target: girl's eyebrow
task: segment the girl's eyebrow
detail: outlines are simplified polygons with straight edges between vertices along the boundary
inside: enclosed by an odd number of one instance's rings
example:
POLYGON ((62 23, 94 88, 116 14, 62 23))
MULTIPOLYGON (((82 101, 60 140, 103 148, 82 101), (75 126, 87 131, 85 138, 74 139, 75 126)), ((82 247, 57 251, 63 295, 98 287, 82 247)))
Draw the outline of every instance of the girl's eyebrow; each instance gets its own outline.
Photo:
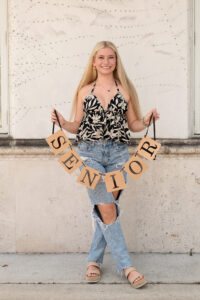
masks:
MULTIPOLYGON (((106 55, 98 55, 100 58, 102 56, 103 57, 106 55)), ((114 57, 114 55, 107 55, 110 57, 114 57)))

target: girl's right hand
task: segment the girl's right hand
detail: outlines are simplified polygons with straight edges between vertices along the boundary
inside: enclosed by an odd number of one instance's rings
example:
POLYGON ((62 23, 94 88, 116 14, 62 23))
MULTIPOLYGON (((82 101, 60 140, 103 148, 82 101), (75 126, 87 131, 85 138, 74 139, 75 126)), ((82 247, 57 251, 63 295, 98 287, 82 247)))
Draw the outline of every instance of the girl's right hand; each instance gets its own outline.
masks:
MULTIPOLYGON (((59 125, 59 124, 56 117, 55 110, 53 107, 51 114, 51 122, 55 123, 58 127, 59 125)), ((56 110, 57 115, 59 119, 61 127, 63 127, 63 126, 65 122, 65 120, 61 114, 56 110)))

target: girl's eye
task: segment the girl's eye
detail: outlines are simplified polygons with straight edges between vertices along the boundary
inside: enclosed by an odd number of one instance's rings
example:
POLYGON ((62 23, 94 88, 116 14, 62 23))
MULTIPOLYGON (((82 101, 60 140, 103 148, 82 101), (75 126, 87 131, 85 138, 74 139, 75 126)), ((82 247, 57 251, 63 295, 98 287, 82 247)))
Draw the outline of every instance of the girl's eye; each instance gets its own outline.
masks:
MULTIPOLYGON (((109 59, 114 59, 115 57, 114 56, 110 56, 109 59)), ((104 59, 104 57, 103 56, 99 56, 99 59, 104 59)))

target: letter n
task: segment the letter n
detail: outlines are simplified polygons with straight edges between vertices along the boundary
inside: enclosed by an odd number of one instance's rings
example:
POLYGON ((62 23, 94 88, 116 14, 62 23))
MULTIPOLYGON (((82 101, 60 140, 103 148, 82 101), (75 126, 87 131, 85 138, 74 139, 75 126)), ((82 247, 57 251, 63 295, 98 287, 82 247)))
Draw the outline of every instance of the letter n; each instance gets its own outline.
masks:
POLYGON ((93 190, 98 182, 101 176, 101 174, 96 170, 88 166, 86 166, 82 168, 81 173, 77 180, 78 183, 80 183, 93 190))

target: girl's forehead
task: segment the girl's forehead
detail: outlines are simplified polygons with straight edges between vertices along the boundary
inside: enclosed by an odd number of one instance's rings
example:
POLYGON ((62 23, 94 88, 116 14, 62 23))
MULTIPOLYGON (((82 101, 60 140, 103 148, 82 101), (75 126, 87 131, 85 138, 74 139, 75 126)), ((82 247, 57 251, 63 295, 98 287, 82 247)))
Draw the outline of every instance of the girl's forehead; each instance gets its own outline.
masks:
POLYGON ((112 48, 106 47, 104 48, 99 49, 96 53, 96 55, 115 55, 115 53, 112 48))

